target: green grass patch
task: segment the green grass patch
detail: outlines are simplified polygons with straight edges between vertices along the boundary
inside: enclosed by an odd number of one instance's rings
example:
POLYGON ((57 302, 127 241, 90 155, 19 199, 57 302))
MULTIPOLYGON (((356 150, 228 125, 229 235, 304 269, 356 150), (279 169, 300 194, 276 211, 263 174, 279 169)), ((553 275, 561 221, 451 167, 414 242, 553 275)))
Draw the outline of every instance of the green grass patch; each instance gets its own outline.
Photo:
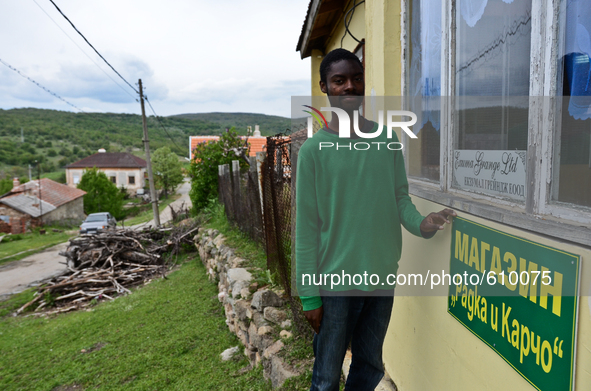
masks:
MULTIPOLYGON (((13 313, 25 304, 32 300, 35 296, 34 294, 36 290, 35 288, 30 288, 20 293, 9 296, 7 300, 0 302, 0 318, 7 316, 13 313)), ((25 311, 29 309, 27 308, 25 311)))
POLYGON ((270 390, 270 384, 263 379, 261 367, 251 371, 240 371, 249 364, 243 355, 227 362, 222 362, 219 355, 223 350, 240 344, 238 340, 226 327, 223 308, 217 300, 217 286, 207 280, 205 271, 200 261, 195 260, 183 264, 179 270, 168 275, 168 279, 159 279, 139 289, 134 289, 132 295, 96 305, 91 312, 83 311, 47 318, 21 317, 5 317, 0 320, 0 390, 51 390, 59 386, 78 385, 84 389, 115 390, 270 390))
POLYGON ((59 183, 66 183, 66 179, 65 170, 62 169, 57 171, 45 173, 42 174, 41 177, 50 179, 59 183))
POLYGON ((251 262, 251 266, 258 267, 265 271, 267 268, 267 262, 265 249, 262 243, 258 243, 254 241, 236 227, 230 224, 226 217, 223 206, 217 200, 209 204, 204 210, 203 213, 207 221, 205 225, 208 228, 216 229, 226 237, 225 244, 236 250, 237 255, 251 262))
MULTIPOLYGON (((153 212, 151 206, 148 210, 142 212, 136 216, 125 220, 124 221, 125 226, 128 227, 133 225, 142 224, 150 221, 154 218, 153 212)), ((175 194, 176 195, 171 195, 166 199, 160 202, 159 203, 159 212, 161 213, 166 208, 173 202, 177 199, 181 197, 181 195, 175 194)))
POLYGON ((53 232, 52 227, 45 227, 46 233, 43 235, 39 234, 39 230, 30 233, 15 235, 10 235, 4 238, 0 244, 0 264, 18 260, 30 255, 37 253, 47 248, 66 241, 76 234, 70 233, 66 230, 60 229, 64 232, 53 232))

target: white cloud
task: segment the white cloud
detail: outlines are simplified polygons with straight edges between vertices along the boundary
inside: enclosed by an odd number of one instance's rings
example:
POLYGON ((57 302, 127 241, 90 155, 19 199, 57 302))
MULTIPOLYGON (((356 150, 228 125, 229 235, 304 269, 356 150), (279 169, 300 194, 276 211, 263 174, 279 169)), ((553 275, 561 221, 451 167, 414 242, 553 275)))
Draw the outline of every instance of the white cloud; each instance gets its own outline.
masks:
MULTIPOLYGON (((141 78, 150 99, 159 115, 169 115, 186 112, 227 111, 238 112, 259 112, 289 116, 289 96, 309 93, 309 60, 302 61, 295 49, 309 0, 252 0, 248 1, 226 0, 177 0, 173 2, 131 0, 124 2, 113 0, 97 2, 83 2, 72 0, 60 0, 57 4, 107 60, 133 85, 141 78)), ((62 32, 32 0, 0 0, 0 32, 3 37, 12 37, 4 42, 0 58, 77 106, 88 110, 139 113, 139 104, 104 74, 107 73, 133 95, 131 89, 93 52, 49 2, 35 0, 82 49, 84 53, 62 32)), ((0 64, 0 108, 33 107, 75 110, 0 64)))

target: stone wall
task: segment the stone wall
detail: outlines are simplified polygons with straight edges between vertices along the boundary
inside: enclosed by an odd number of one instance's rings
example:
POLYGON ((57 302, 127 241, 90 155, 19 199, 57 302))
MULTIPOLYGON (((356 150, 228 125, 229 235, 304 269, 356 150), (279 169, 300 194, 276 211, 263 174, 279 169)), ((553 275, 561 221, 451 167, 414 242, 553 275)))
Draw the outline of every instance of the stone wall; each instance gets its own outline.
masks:
POLYGON ((274 388, 278 388, 290 377, 299 375, 302 371, 289 365, 280 357, 280 353, 291 339, 291 321, 288 317, 288 311, 284 308, 283 291, 264 288, 259 288, 257 283, 253 281, 252 268, 247 266, 247 261, 235 255, 233 250, 224 244, 225 237, 216 230, 200 228, 194 240, 210 280, 217 283, 219 292, 218 298, 225 308, 226 322, 230 330, 238 336, 244 348, 244 353, 251 363, 251 367, 263 365, 265 378, 271 379, 274 388))

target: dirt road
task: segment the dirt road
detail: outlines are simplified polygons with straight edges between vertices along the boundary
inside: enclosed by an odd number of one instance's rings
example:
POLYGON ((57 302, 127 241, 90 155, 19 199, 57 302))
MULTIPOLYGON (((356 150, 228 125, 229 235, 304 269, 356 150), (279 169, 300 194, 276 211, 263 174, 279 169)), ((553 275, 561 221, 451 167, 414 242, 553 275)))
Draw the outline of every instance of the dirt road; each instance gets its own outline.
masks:
MULTIPOLYGON (((65 265, 59 262, 65 262, 65 258, 59 255, 59 251, 63 251, 67 248, 67 243, 64 243, 51 247, 42 252, 29 256, 18 261, 13 262, 0 266, 0 300, 12 294, 20 292, 31 286, 60 273, 65 269, 65 265)), ((184 202, 187 207, 191 207, 191 203, 188 195, 190 188, 190 182, 185 181, 176 192, 182 195, 180 198, 172 203, 175 210, 184 202)), ((170 209, 167 207, 164 211, 160 211, 160 215, 161 225, 171 219, 170 209)), ((149 225, 153 225, 153 221, 133 227, 138 228, 149 225)))

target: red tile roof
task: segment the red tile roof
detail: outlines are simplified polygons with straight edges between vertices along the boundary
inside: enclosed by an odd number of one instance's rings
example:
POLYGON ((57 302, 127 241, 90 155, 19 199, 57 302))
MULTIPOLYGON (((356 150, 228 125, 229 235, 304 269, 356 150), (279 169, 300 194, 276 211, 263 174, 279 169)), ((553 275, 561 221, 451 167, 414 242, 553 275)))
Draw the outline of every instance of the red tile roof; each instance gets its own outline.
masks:
MULTIPOLYGON (((259 152, 265 151, 266 145, 266 137, 249 137, 248 140, 250 147, 249 156, 256 156, 256 153, 259 152)), ((191 160, 193 156, 192 150, 197 147, 197 145, 204 142, 215 141, 219 140, 219 136, 192 136, 190 138, 191 160)), ((245 139, 245 136, 241 136, 241 139, 245 139)))
MULTIPOLYGON (((41 200, 57 207, 74 200, 86 194, 86 192, 76 188, 72 188, 66 185, 58 183, 52 180, 45 178, 41 178, 41 200)), ((9 197, 20 194, 25 195, 31 195, 37 197, 39 192, 38 180, 34 180, 18 186, 12 189, 5 197, 9 197)))
POLYGON ((104 153, 97 153, 66 166, 66 168, 90 168, 94 167, 101 168, 143 168, 148 166, 145 160, 129 153, 104 153))

